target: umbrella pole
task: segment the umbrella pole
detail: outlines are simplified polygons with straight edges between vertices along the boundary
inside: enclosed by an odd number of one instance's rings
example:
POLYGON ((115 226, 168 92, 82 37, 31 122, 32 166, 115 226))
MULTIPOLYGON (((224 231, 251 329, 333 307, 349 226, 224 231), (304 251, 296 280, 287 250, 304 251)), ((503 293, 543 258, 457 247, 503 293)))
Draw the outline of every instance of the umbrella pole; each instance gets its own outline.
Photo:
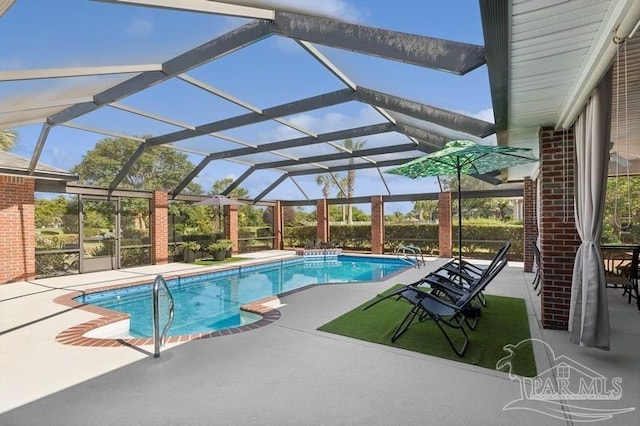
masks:
POLYGON ((462 219, 461 196, 461 168, 459 164, 457 168, 458 190, 458 226, 459 258, 459 272, 462 272, 462 219))

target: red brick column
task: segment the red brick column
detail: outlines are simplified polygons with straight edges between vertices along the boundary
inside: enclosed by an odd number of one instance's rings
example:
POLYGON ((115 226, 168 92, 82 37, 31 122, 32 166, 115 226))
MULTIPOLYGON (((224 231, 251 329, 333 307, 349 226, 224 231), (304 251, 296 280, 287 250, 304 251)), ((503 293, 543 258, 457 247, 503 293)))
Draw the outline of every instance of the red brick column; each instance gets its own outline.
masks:
POLYGON ((439 229, 439 257, 452 257, 453 244, 452 235, 452 199, 451 192, 441 192, 438 196, 438 207, 439 229))
POLYGON ((2 231, 2 237, 0 241, 0 284, 31 279, 35 276, 36 271, 35 264, 35 226, 34 179, 11 176, 0 176, 0 224, 2 231))
POLYGON ((284 246, 283 241, 283 218, 281 201, 276 201, 273 207, 273 221, 274 243, 274 249, 282 250, 284 246))
POLYGON ((544 127, 539 130, 540 154, 540 214, 541 218, 539 231, 542 269, 541 317, 543 328, 567 330, 568 326, 573 267, 576 253, 580 243, 580 239, 575 226, 573 206, 574 176, 574 139, 573 130, 557 131, 550 127, 544 127))
POLYGON ((329 241, 329 236, 330 232, 329 227, 329 215, 328 204, 326 199, 317 200, 316 216, 317 218, 317 238, 321 241, 325 242, 329 241))
POLYGON ((239 235, 239 224, 238 205, 229 205, 224 207, 224 213, 226 218, 225 223, 225 236, 233 242, 232 247, 232 253, 237 254, 239 251, 239 245, 238 241, 239 235))
POLYGON ((524 188, 523 195, 524 207, 523 211, 524 229, 523 243, 524 269, 527 273, 533 271, 533 250, 531 244, 537 240, 538 235, 537 212, 537 181, 533 181, 528 176, 524 180, 524 188))
POLYGON ((384 227, 384 204, 382 196, 373 196, 371 199, 371 236, 372 254, 384 254, 384 242, 385 238, 384 227))
POLYGON ((151 249, 151 258, 152 264, 168 264, 168 193, 160 191, 153 192, 152 206, 151 249))

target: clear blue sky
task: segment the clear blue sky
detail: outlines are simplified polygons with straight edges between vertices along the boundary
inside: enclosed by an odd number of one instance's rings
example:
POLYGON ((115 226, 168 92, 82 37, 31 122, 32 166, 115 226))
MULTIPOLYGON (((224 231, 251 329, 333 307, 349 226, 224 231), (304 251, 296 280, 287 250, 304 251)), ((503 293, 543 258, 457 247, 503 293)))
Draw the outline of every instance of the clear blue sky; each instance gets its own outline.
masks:
MULTIPOLYGON (((242 19, 80 0, 20 0, 0 20, 0 70, 159 63, 243 24, 242 19)), ((272 37, 222 58, 188 73, 255 106, 263 108, 345 87, 290 40, 272 37)), ((359 85, 493 121, 486 66, 463 76, 457 76, 335 49, 319 47, 326 55, 359 85)), ((476 44, 484 44, 477 0, 409 0, 392 2, 377 0, 324 0, 319 7, 321 13, 364 25, 476 44)), ((120 101, 125 104, 196 125, 244 113, 243 109, 202 93, 182 82, 170 81, 120 101)), ((87 88, 112 83, 111 77, 0 83, 0 104, 5 106, 37 99, 48 99, 64 93, 64 97, 75 98, 87 88)), ((83 154, 105 136, 57 126, 50 134, 40 162, 67 169, 81 161, 83 154)), ((287 118, 298 124, 320 133, 341 127, 378 123, 382 119, 360 104, 348 104, 287 118)), ((112 108, 104 108, 74 121, 80 124, 132 135, 162 134, 174 131, 175 127, 128 115, 112 108)), ((268 142, 297 136, 293 130, 268 122, 225 133, 252 142, 268 142)), ((216 160, 196 179, 208 192, 213 181, 225 176, 238 177, 247 166, 216 160)), ((373 169, 357 173, 356 195, 387 194, 377 172, 373 169)), ((20 137, 15 153, 30 157, 40 131, 40 125, 16 127, 20 137)), ((242 184, 254 197, 280 174, 264 171, 242 184)), ((394 193, 416 192, 415 182, 405 178, 385 175, 394 193)), ((300 198, 301 194, 290 182, 270 194, 266 198, 300 198)), ((310 198, 320 197, 320 188, 309 178, 298 178, 310 198)), ((182 143, 183 147, 198 150, 211 145, 212 138, 196 138, 182 143)), ((383 139, 367 138, 367 148, 383 143, 383 139)), ((424 192, 434 191, 433 181, 424 180, 424 192)), ((217 141, 219 149, 236 148, 232 143, 217 141)), ((387 206, 387 213, 408 208, 404 206, 387 206)), ((198 163, 202 156, 190 155, 192 162, 198 163)), ((300 2, 280 0, 282 4, 300 2)))

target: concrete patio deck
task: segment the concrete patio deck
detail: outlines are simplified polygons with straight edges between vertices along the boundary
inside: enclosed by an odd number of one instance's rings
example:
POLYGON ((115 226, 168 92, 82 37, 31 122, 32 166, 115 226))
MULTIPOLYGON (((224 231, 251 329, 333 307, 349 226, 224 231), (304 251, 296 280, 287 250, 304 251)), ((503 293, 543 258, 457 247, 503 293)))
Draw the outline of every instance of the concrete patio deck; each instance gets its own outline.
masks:
MULTIPOLYGON (((318 327, 398 282, 409 282, 442 264, 445 259, 429 259, 426 266, 410 269, 383 282, 318 286, 281 298, 280 319, 270 325, 247 332, 177 344, 164 349, 159 359, 148 356, 149 347, 98 348, 61 345, 54 337, 64 329, 96 317, 91 313, 53 303, 53 299, 67 292, 131 281, 161 273, 185 273, 199 267, 182 263, 46 279, 0 286, 0 425, 45 425, 284 425, 519 424, 573 424, 580 419, 565 413, 560 420, 534 411, 502 410, 506 404, 520 397, 520 382, 501 372, 317 331, 318 327)), ((593 402, 588 408, 613 409, 636 408, 599 424, 640 425, 640 313, 615 290, 610 290, 612 350, 607 352, 583 348, 568 343, 568 332, 543 330, 539 326, 539 303, 529 286, 534 275, 523 272, 522 264, 510 263, 487 289, 489 293, 526 299, 533 338, 545 340, 558 356, 564 355, 609 379, 622 377, 620 400, 593 402)), ((540 350, 535 354, 539 373, 554 366, 549 355, 540 350)), ((256 258, 276 258, 293 254, 273 251, 252 255, 256 258)))

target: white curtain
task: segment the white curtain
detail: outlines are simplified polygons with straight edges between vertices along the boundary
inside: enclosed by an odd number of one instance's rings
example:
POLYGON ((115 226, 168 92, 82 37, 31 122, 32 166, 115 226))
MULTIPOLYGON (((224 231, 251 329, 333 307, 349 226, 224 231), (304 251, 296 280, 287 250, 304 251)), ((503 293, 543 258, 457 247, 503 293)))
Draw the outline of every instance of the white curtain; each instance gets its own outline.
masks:
POLYGON ((571 336, 571 342, 583 346, 609 350, 610 345, 609 317, 604 272, 604 266, 599 244, 601 235, 609 157, 611 94, 611 71, 608 71, 575 123, 575 151, 576 155, 575 186, 575 218, 577 230, 582 242, 577 251, 573 273, 569 325, 571 336))

